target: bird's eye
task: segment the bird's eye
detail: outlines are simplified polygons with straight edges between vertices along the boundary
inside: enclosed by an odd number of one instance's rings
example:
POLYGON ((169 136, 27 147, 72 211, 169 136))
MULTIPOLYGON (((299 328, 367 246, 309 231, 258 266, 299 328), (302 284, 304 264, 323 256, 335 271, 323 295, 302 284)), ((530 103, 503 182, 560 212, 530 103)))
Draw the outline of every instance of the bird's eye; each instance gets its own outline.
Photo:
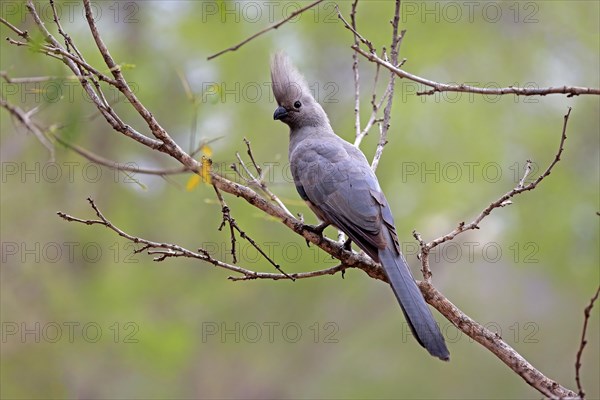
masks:
POLYGON ((301 106, 301 102, 299 101, 295 101, 294 106, 293 104, 294 108, 299 109, 301 106))

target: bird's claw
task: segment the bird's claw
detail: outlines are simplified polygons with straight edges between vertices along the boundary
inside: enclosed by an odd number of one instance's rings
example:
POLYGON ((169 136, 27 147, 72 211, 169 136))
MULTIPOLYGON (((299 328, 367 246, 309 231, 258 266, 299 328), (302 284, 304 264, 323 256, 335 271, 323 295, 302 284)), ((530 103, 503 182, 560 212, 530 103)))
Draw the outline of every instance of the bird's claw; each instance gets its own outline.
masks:
POLYGON ((351 245, 352 241, 349 237, 343 244, 343 249, 347 251, 351 251, 352 250, 351 245))
POLYGON ((328 225, 329 227, 329 223, 324 222, 318 225, 311 225, 305 224, 303 225, 303 229, 310 231, 320 236, 323 236, 323 232, 328 225))
MULTIPOLYGON (((322 223, 318 225, 313 225, 303 224, 303 229, 314 233, 321 237, 323 237, 323 232, 325 228, 330 224, 327 223, 322 223)), ((307 246, 310 247, 310 243, 308 239, 306 239, 307 246)))

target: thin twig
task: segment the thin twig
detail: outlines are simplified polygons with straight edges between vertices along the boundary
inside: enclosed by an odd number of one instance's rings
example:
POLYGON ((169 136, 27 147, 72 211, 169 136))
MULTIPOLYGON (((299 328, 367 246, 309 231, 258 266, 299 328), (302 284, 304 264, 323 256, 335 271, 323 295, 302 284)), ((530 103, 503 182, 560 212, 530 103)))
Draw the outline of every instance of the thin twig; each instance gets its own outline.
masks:
MULTIPOLYGON (((135 130, 118 119, 110 107, 106 105, 102 99, 97 95, 87 79, 80 79, 80 83, 94 104, 110 125, 117 131, 154 150, 162 148, 163 144, 162 142, 149 138, 135 130)), ((78 65, 84 66, 86 70, 98 71, 86 64, 86 63, 66 51, 61 45, 47 29, 44 24, 35 7, 32 0, 28 0, 26 6, 36 25, 47 42, 51 45, 53 50, 64 56, 61 60, 66 65, 78 76, 84 77, 78 65)), ((107 78, 109 84, 116 84, 114 80, 107 78)), ((104 78, 98 76, 102 81, 104 78)), ((44 53, 50 55, 50 53, 44 53)))
POLYGON ((2 17, 0 17, 0 22, 7 26, 9 28, 19 36, 26 40, 27 41, 31 40, 27 31, 22 31, 2 17))
POLYGON ((222 221, 218 229, 220 232, 227 223, 229 225, 231 245, 231 253, 234 264, 237 264, 236 249, 236 242, 235 231, 234 227, 235 221, 231 216, 230 209, 226 203, 221 193, 217 187, 213 185, 215 191, 218 199, 221 205, 222 221))
POLYGON ((54 162, 55 158, 55 149, 53 144, 48 139, 45 134, 30 118, 32 111, 27 112, 16 106, 9 104, 4 98, 0 97, 0 107, 4 108, 35 136, 40 143, 49 151, 49 162, 54 162))
MULTIPOLYGON (((353 52, 352 55, 353 62, 352 63, 352 67, 354 79, 355 93, 355 105, 354 109, 355 115, 355 136, 357 141, 361 132, 360 111, 360 81, 358 65, 358 56, 356 52, 353 52)), ((350 16, 351 18, 351 24, 353 29, 354 35, 354 44, 357 45, 359 44, 359 40, 358 35, 356 31, 356 11, 358 0, 353 0, 350 16)), ((341 14, 338 8, 338 16, 341 17, 341 14)))
MULTIPOLYGON (((373 171, 376 171, 385 146, 388 142, 387 139, 387 135, 390 125, 392 105, 394 96, 395 80, 396 76, 394 73, 390 73, 390 79, 388 85, 388 89, 389 95, 386 106, 384 109, 383 121, 380 125, 380 135, 375 154, 372 161, 371 167, 373 171)), ((397 65, 398 61, 399 47, 405 34, 405 30, 402 30, 398 35, 398 27, 400 19, 401 2, 400 0, 396 0, 393 20, 391 21, 392 27, 392 37, 390 51, 391 61, 393 65, 397 65)))
POLYGON ((234 264, 237 263, 236 252, 235 253, 236 244, 235 231, 237 231, 241 237, 249 242, 261 255, 283 275, 289 279, 294 280, 294 278, 283 271, 279 265, 266 254, 258 244, 241 229, 235 220, 231 215, 230 210, 219 190, 215 185, 213 185, 219 201, 222 207, 222 212, 223 218, 218 230, 222 230, 225 224, 229 224, 231 240, 231 252, 234 264))
POLYGON ((340 264, 333 267, 327 268, 325 269, 299 273, 292 273, 288 275, 272 273, 255 272, 241 276, 229 276, 228 279, 234 281, 239 281, 261 279, 277 280, 286 279, 294 279, 292 280, 311 278, 319 276, 329 275, 333 275, 339 272, 343 272, 350 267, 340 264))
POLYGON ((599 286, 587 307, 584 310, 584 321, 579 349, 578 349, 576 357, 575 369, 576 377, 576 382, 578 389, 579 398, 584 399, 585 397, 585 393, 582 386, 580 376, 581 362, 581 358, 583 354, 584 347, 586 346, 587 342, 585 338, 588 322, 590 318, 591 311, 593 307, 595 302, 598 298, 600 293, 600 286, 599 286))
POLYGON ((525 171, 517 186, 518 189, 522 189, 525 185, 525 183, 526 179, 531 172, 532 170, 532 161, 527 159, 525 167, 525 171))
POLYGON ((254 166, 256 170, 258 175, 261 176, 262 174, 262 169, 257 163, 255 160, 252 150, 250 141, 246 138, 244 136, 243 140, 247 147, 247 153, 254 166))
POLYGON ((9 37, 7 37, 6 40, 11 44, 18 46, 18 47, 23 46, 29 46, 29 42, 23 42, 15 40, 9 37))
POLYGON ((235 45, 223 50, 208 57, 207 56, 207 60, 211 60, 223 54, 231 51, 235 51, 247 43, 259 36, 271 30, 276 29, 298 15, 315 6, 325 0, 318 0, 304 7, 293 12, 286 18, 256 33, 239 43, 235 45))
POLYGON ((193 258, 208 262, 216 266, 244 275, 253 273, 253 271, 223 262, 214 258, 205 249, 199 249, 197 253, 174 244, 155 242, 128 234, 109 221, 102 213, 91 198, 87 198, 88 201, 100 220, 80 219, 59 211, 57 215, 67 221, 81 223, 87 225, 102 225, 117 233, 120 236, 134 243, 139 243, 145 245, 135 251, 136 254, 146 250, 150 254, 160 254, 160 256, 154 258, 154 261, 162 261, 168 257, 182 257, 193 258))
POLYGON ((98 30, 89 0, 83 0, 85 15, 87 22, 99 52, 101 53, 106 64, 116 81, 114 85, 127 99, 138 113, 145 121, 154 136, 159 140, 159 145, 153 149, 170 154, 177 159, 190 169, 197 171, 199 166, 197 161, 184 152, 178 144, 171 138, 163 127, 158 122, 153 115, 140 101, 131 89, 124 77, 119 66, 113 59, 98 30))
MULTIPOLYGON (((364 129, 361 132, 360 111, 360 83, 358 65, 358 56, 355 51, 352 56, 353 60, 352 68, 354 76, 355 94, 355 105, 354 109, 355 115, 355 137, 354 146, 359 147, 363 139, 368 133, 371 128, 376 121, 377 113, 383 102, 389 92, 389 87, 387 88, 378 106, 375 104, 376 96, 376 88, 379 75, 379 66, 377 66, 373 86, 372 101, 371 99, 372 109, 372 113, 364 129)), ((371 42, 367 40, 358 33, 356 26, 356 12, 358 0, 354 0, 352 4, 350 16, 351 21, 349 24, 341 12, 336 4, 336 9, 338 17, 343 23, 345 27, 353 33, 354 46, 358 46, 360 41, 368 46, 370 50, 374 52, 375 50, 371 42)))
POLYGON ((69 35, 64 31, 60 22, 60 18, 56 9, 54 0, 49 0, 50 5, 52 9, 53 15, 53 19, 58 29, 59 34, 63 37, 65 41, 66 51, 71 53, 71 49, 75 52, 80 59, 83 59, 80 52, 76 49, 69 35))
POLYGON ((523 96, 531 96, 538 95, 543 96, 551 94, 565 94, 569 97, 581 95, 600 95, 600 88, 589 88, 572 86, 568 86, 537 88, 523 88, 511 86, 500 88, 482 88, 464 84, 454 85, 439 83, 407 72, 372 53, 368 52, 357 46, 352 46, 353 49, 366 58, 371 61, 379 64, 394 73, 401 78, 405 78, 432 88, 431 90, 424 92, 417 93, 417 95, 432 95, 438 92, 462 92, 489 95, 502 95, 511 94, 523 96))
POLYGON ((426 253, 435 247, 443 243, 453 239, 458 235, 469 230, 479 229, 479 223, 495 209, 511 204, 510 199, 518 194, 535 189, 542 180, 549 175, 554 167, 559 161, 564 149, 564 144, 567 138, 566 133, 567 125, 571 111, 570 106, 564 119, 559 147, 557 152, 553 160, 541 176, 532 182, 526 185, 521 185, 529 173, 527 166, 523 177, 517 186, 486 207, 471 223, 467 224, 462 222, 451 232, 428 243, 424 248, 426 253))
MULTIPOLYGON (((340 12, 339 8, 336 4, 335 6, 338 18, 342 21, 345 27, 353 33, 354 37, 358 39, 368 47, 371 52, 375 52, 373 44, 368 40, 361 35, 356 29, 355 23, 349 24, 340 12)), ((352 8, 351 19, 352 17, 352 13, 355 13, 356 7, 354 2, 352 8)), ((358 44, 355 42, 356 46, 358 44)))
POLYGON ((248 168, 240 156, 239 152, 236 152, 236 157, 238 160, 240 165, 244 170, 248 177, 244 177, 235 164, 231 164, 232 169, 237 173, 239 177, 249 185, 256 187, 266 194, 269 199, 279 205, 289 216, 293 217, 293 215, 287 208, 283 202, 269 189, 264 180, 263 170, 255 160, 251 147, 251 143, 244 137, 244 141, 247 147, 247 152, 251 160, 251 161, 259 176, 255 176, 248 168))
POLYGON ((415 239, 416 239, 420 246, 421 252, 416 257, 421 261, 421 270, 423 278, 426 282, 431 283, 432 273, 430 267, 428 253, 425 247, 427 245, 422 238, 421 234, 414 229, 412 233, 415 239))
POLYGON ((386 86, 386 89, 378 103, 376 100, 376 88, 380 69, 377 65, 373 86, 373 90, 371 100, 372 111, 369 119, 360 134, 355 140, 354 145, 358 147, 364 138, 368 133, 375 123, 379 123, 383 121, 377 118, 378 113, 382 106, 385 101, 389 95, 389 86, 386 86))

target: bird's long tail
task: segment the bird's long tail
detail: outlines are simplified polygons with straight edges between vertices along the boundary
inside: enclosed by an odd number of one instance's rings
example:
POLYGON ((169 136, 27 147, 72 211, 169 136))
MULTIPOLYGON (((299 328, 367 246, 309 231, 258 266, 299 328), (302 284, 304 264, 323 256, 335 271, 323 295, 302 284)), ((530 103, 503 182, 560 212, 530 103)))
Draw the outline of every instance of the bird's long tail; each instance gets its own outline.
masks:
POLYGON ((413 334, 421 345, 432 355, 446 361, 449 360, 449 353, 442 335, 423 296, 418 287, 402 254, 398 254, 394 249, 389 246, 378 251, 380 261, 386 272, 391 285, 413 334))

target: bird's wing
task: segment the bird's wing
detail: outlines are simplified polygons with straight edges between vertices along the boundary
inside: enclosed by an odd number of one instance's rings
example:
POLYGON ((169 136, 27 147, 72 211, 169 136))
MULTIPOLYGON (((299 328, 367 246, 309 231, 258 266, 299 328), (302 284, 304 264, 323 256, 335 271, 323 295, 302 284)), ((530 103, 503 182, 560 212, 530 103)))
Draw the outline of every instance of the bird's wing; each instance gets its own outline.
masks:
POLYGON ((353 146, 336 137, 306 140, 293 151, 292 172, 299 194, 320 211, 320 217, 343 231, 360 247, 378 262, 378 249, 384 248, 388 242, 381 229, 390 229, 394 231, 392 218, 387 203, 376 178, 363 154, 353 146), (386 209, 385 216, 382 209, 386 209))

